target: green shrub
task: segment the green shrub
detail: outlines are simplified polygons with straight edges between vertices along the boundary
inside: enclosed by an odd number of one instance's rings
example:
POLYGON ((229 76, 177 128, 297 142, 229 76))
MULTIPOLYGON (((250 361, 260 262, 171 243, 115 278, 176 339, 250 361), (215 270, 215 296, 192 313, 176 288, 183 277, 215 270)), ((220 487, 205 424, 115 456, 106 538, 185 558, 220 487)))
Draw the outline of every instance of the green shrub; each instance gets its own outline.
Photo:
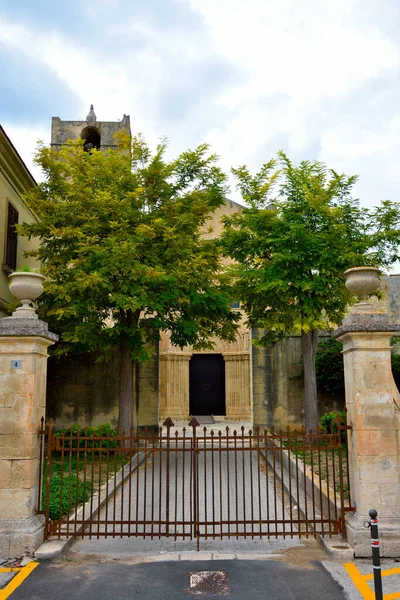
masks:
MULTIPOLYGON (((56 474, 52 474, 50 478, 50 490, 49 513, 50 519, 55 520, 60 519, 74 508, 76 500, 80 504, 85 502, 90 498, 91 492, 91 482, 83 483, 76 475, 72 475, 62 477, 56 474), (60 502, 61 482, 62 480, 62 488, 61 511, 60 510, 60 502)), ((42 510, 45 510, 46 504, 46 486, 44 483, 42 493, 42 510)))
POLYGON ((321 417, 320 422, 321 427, 327 431, 327 433, 333 433, 337 432, 337 426, 335 422, 337 415, 340 415, 343 424, 346 424, 345 415, 344 410, 339 412, 330 412, 326 413, 321 417))
POLYGON ((96 427, 82 427, 79 425, 73 425, 69 428, 54 433, 55 438, 62 438, 64 434, 66 438, 76 436, 90 436, 94 438, 99 438, 91 440, 65 439, 63 446, 66 448, 72 447, 77 448, 79 443, 79 448, 91 448, 99 448, 101 447, 105 449, 117 447, 117 443, 115 439, 101 440, 99 437, 116 438, 117 434, 116 429, 112 428, 110 424, 106 424, 96 427))
POLYGON ((51 471, 51 475, 55 474, 59 474, 68 472, 81 471, 84 469, 84 460, 78 460, 76 453, 68 453, 68 455, 64 455, 64 459, 61 458, 61 453, 53 452, 52 455, 51 471))

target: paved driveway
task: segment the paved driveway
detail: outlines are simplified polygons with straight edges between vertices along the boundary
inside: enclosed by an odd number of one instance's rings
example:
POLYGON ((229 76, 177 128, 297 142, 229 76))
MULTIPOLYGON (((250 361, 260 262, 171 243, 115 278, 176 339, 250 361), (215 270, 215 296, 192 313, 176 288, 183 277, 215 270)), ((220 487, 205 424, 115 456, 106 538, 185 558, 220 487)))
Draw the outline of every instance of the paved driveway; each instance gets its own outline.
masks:
MULTIPOLYGON (((267 473, 261 457, 255 449, 241 448, 235 453, 222 446, 213 449, 208 444, 200 446, 195 465, 192 453, 181 445, 167 453, 156 451, 136 473, 119 489, 114 500, 103 509, 100 519, 108 518, 107 537, 84 539, 79 545, 79 552, 119 555, 152 552, 183 552, 196 549, 197 543, 194 533, 193 518, 197 511, 201 538, 199 547, 203 550, 221 552, 273 552, 301 543, 298 539, 289 537, 276 539, 275 533, 281 534, 284 526, 289 533, 289 525, 282 525, 274 520, 290 519, 284 505, 288 506, 289 500, 283 497, 280 484, 273 479, 272 473, 267 473), (139 537, 117 537, 122 533, 139 534, 139 537), (193 479, 196 469, 198 474, 196 487, 193 479), (228 533, 235 534, 230 538, 221 536, 228 533), (140 537, 144 532, 151 537, 140 537), (168 529, 170 537, 164 535, 168 529), (273 537, 264 536, 268 532, 273 537)), ((98 530, 105 533, 105 525, 99 524, 98 530)))

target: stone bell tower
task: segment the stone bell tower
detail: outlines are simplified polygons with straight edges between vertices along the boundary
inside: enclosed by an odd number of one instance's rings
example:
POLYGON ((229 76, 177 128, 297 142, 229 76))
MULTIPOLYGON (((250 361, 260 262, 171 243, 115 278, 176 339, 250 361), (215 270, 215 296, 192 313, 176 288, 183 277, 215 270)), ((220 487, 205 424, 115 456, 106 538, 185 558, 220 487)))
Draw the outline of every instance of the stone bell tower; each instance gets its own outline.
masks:
POLYGON ((115 141, 113 137, 116 132, 125 129, 129 135, 131 134, 130 123, 130 116, 124 114, 121 121, 98 121, 92 104, 85 121, 70 121, 62 120, 58 117, 52 117, 51 148, 60 148, 68 139, 75 140, 80 138, 85 140, 85 145, 89 148, 107 149, 116 147, 115 141))

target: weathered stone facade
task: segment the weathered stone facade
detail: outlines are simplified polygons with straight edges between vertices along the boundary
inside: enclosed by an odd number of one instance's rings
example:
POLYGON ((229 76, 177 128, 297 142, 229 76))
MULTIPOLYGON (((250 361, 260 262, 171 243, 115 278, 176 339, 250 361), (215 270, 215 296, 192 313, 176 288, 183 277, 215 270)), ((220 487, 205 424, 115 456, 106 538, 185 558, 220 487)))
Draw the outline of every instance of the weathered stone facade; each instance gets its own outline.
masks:
POLYGON ((124 114, 121 121, 98 121, 93 111, 93 106, 85 121, 72 121, 62 120, 58 117, 52 117, 51 142, 51 148, 59 148, 69 140, 85 139, 86 135, 91 133, 98 134, 100 138, 100 143, 99 147, 102 149, 112 148, 116 147, 114 135, 120 131, 125 129, 129 134, 131 133, 130 124, 130 117, 124 114))
MULTIPOLYGON (((237 332, 235 341, 230 343, 217 339, 213 339, 214 348, 206 352, 197 352, 189 347, 182 350, 172 345, 168 334, 162 334, 160 344, 160 393, 159 416, 160 422, 169 416, 177 420, 187 420, 196 411, 191 407, 190 388, 190 362, 193 355, 221 355, 224 361, 225 385, 225 415, 228 420, 252 422, 253 418, 252 398, 250 380, 250 336, 249 331, 245 324, 245 318, 242 318, 237 332)), ((203 238, 214 239, 222 233, 223 226, 221 221, 222 215, 231 215, 242 209, 242 205, 226 200, 225 204, 216 210, 211 218, 204 227, 203 238)))
MULTIPOLYGON (((55 420, 57 428, 69 427, 72 423, 97 427, 107 422, 116 427, 118 419, 119 393, 119 377, 120 367, 119 354, 116 350, 108 359, 99 361, 99 356, 95 354, 86 354, 75 357, 50 358, 48 369, 47 404, 47 415, 55 420)), ((136 391, 136 404, 134 408, 135 422, 143 426, 158 427, 159 381, 159 367, 158 344, 153 343, 153 355, 151 360, 138 366, 135 379, 136 391)))
MULTIPOLYGON (((251 350, 253 423, 263 428, 269 428, 273 426, 278 429, 289 427, 292 429, 301 428, 304 422, 303 391, 303 370, 301 340, 300 336, 291 336, 285 340, 268 348, 262 348, 252 345, 251 350)), ((322 415, 327 412, 344 410, 344 398, 339 396, 332 396, 322 390, 318 390, 318 413, 322 415)), ((262 336, 263 330, 253 329, 250 334, 253 340, 262 336)))
POLYGON ((57 340, 57 336, 49 332, 46 323, 33 318, 23 319, 12 317, 0 320, 0 555, 4 557, 15 557, 33 553, 43 540, 43 519, 41 515, 37 515, 40 443, 38 432, 40 421, 46 411, 46 384, 47 348, 57 340))
POLYGON ((344 319, 343 324, 334 334, 343 344, 347 415, 348 423, 352 428, 348 436, 349 467, 351 491, 355 512, 346 516, 347 537, 355 552, 355 556, 365 557, 370 556, 371 548, 363 523, 369 518, 369 509, 374 508, 378 513, 382 556, 398 557, 400 537, 400 396, 392 375, 390 339, 399 331, 399 324, 392 321, 388 312, 383 312, 382 308, 371 305, 368 309, 354 310, 352 314, 344 319))

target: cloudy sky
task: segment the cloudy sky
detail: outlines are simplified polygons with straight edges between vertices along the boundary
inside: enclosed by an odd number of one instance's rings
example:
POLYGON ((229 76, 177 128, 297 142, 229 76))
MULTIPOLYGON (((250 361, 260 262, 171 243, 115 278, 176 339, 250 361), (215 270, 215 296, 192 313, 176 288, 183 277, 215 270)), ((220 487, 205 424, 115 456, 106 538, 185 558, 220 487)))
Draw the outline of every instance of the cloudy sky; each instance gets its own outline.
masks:
POLYGON ((65 119, 84 119, 92 102, 99 120, 117 120, 130 113, 133 132, 142 132, 153 145, 161 135, 170 137, 172 154, 208 140, 226 168, 245 163, 254 170, 281 148, 296 161, 306 158, 322 160, 340 172, 361 175, 356 192, 366 206, 376 204, 382 199, 400 200, 400 0, 67 0, 0 0, 0 121, 35 176, 40 178, 31 161, 37 138, 49 142, 52 115, 65 119))

